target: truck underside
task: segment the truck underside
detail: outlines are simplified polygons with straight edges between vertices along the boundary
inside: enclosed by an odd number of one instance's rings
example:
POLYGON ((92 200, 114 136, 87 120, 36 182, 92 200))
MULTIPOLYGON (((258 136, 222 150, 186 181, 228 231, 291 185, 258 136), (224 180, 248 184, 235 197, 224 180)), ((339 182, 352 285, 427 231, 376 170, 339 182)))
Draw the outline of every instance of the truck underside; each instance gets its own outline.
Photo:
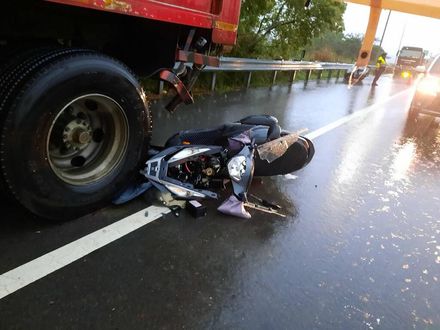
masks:
MULTIPOLYGON (((21 1, 17 2, 7 1, 2 7, 0 14, 0 60, 4 60, 11 51, 28 47, 32 47, 56 45, 68 47, 80 47, 93 49, 118 59, 126 64, 140 76, 147 76, 159 68, 168 68, 174 66, 177 43, 184 43, 191 27, 113 13, 68 6, 40 1, 21 1)), ((198 28, 196 33, 210 41, 210 31, 198 28)))
MULTIPOLYGON (((154 75, 172 83, 180 95, 187 96, 185 102, 193 100, 183 82, 190 87, 203 65, 194 64, 191 70, 184 66, 174 69, 179 49, 187 58, 196 52, 201 62, 208 60, 207 54, 218 51, 211 44, 211 30, 102 11, 39 1, 9 1, 2 5, 0 18, 0 193, 22 205, 36 215, 55 220, 75 218, 92 211, 109 202, 131 182, 139 178, 138 170, 146 159, 152 127, 150 108, 142 87, 134 74, 144 77, 154 75)), ((172 108, 180 104, 180 98, 174 98, 172 108)))

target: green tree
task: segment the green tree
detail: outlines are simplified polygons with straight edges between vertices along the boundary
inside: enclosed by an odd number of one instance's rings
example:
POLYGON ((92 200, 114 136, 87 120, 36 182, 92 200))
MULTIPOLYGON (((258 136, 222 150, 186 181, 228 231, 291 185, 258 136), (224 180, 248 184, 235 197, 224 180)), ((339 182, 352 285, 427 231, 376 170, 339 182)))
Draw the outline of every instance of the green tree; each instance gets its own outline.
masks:
POLYGON ((328 31, 343 31, 343 21, 342 16, 345 10, 345 4, 331 0, 314 0, 308 10, 304 8, 304 0, 243 0, 241 19, 239 27, 238 41, 234 51, 233 55, 244 57, 292 58, 296 51, 305 47, 313 39, 328 31))
MULTIPOLYGON (((307 47, 306 58, 310 60, 336 62, 344 62, 351 63, 355 61, 361 47, 363 37, 362 35, 344 34, 340 32, 327 32, 319 37, 312 40, 311 45, 307 47)), ((375 44, 372 51, 371 62, 375 62, 379 54, 384 50, 375 44)))

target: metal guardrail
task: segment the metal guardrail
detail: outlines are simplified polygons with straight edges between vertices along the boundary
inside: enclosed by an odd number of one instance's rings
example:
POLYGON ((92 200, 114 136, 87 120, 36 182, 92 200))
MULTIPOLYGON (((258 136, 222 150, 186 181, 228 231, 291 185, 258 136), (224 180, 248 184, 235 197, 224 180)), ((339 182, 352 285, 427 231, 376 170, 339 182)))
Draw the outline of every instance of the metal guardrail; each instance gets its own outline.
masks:
MULTIPOLYGON (((203 69, 204 72, 212 72, 211 85, 211 91, 215 90, 217 74, 219 72, 247 72, 247 76, 245 82, 245 87, 249 89, 252 77, 252 72, 263 71, 272 71, 273 73, 271 86, 275 85, 278 71, 291 72, 289 80, 290 84, 294 83, 297 71, 306 71, 306 74, 304 84, 306 86, 310 78, 313 71, 318 72, 317 79, 320 80, 323 72, 328 71, 327 82, 329 82, 332 76, 332 72, 336 70, 336 80, 338 80, 341 71, 350 69, 354 64, 340 63, 318 62, 296 61, 272 60, 267 60, 227 57, 220 57, 220 67, 214 67, 208 66, 203 69)), ((163 87, 163 82, 160 80, 158 93, 161 94, 163 87)))
POLYGON ((220 67, 206 67, 204 71, 214 72, 223 71, 275 71, 292 71, 315 70, 342 70, 351 68, 354 64, 339 63, 317 62, 295 61, 273 60, 247 59, 248 58, 220 57, 220 67))
POLYGON ((318 62, 295 61, 273 60, 267 60, 240 58, 227 57, 220 57, 220 67, 205 67, 204 72, 212 72, 211 87, 211 91, 215 91, 217 72, 248 72, 244 87, 249 88, 252 77, 252 72, 261 71, 272 71, 273 74, 271 87, 276 83, 277 73, 280 71, 287 71, 291 72, 289 82, 293 84, 297 71, 306 71, 306 76, 304 82, 306 86, 313 71, 317 71, 318 73, 317 79, 320 80, 323 71, 328 71, 327 81, 331 81, 332 71, 337 71, 336 78, 338 81, 341 70, 347 70, 353 67, 353 64, 340 63, 318 62))

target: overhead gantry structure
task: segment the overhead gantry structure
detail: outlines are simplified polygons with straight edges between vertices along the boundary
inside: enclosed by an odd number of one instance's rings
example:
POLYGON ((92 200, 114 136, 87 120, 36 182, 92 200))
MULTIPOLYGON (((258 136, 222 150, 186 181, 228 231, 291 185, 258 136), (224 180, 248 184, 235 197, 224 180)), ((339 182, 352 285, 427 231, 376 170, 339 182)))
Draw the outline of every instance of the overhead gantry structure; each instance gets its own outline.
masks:
POLYGON ((379 21, 382 9, 387 9, 395 11, 436 18, 440 18, 440 0, 338 0, 340 1, 354 3, 369 6, 370 8, 370 15, 366 31, 362 45, 357 58, 356 65, 357 68, 367 67, 369 63, 379 21))

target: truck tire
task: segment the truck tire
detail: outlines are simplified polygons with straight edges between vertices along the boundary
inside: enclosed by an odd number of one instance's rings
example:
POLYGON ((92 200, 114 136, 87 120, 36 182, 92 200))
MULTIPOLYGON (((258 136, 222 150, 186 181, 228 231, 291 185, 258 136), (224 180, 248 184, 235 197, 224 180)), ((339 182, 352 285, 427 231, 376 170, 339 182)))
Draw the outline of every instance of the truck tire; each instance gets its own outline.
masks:
POLYGON ((0 90, 0 161, 2 176, 9 192, 28 210, 41 217, 57 220, 71 219, 88 213, 106 204, 137 175, 139 167, 146 157, 151 130, 151 119, 147 101, 142 89, 137 80, 124 65, 113 59, 92 51, 77 49, 46 50, 23 59, 19 65, 9 69, 8 78, 3 80, 3 86, 0 90))
MULTIPOLYGON (((84 52, 84 49, 61 49, 60 47, 48 46, 47 47, 33 48, 24 47, 12 49, 6 52, 2 58, 0 66, 0 124, 2 123, 6 110, 10 104, 11 100, 26 80, 29 74, 43 66, 51 60, 70 53, 84 52)), ((15 201, 8 192, 7 186, 2 175, 0 173, 0 197, 4 200, 11 202, 15 201)))

